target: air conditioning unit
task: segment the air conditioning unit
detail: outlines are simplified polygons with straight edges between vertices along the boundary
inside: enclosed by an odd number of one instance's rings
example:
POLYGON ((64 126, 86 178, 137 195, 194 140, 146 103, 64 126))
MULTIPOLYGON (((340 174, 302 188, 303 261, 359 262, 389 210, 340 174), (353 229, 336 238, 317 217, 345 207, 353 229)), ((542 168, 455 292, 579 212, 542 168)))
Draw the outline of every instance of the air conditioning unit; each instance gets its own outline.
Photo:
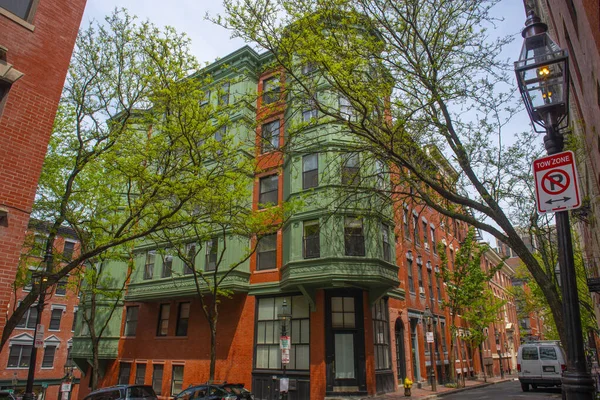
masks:
POLYGON ((424 296, 425 295, 425 291, 423 287, 419 287, 419 294, 424 296))

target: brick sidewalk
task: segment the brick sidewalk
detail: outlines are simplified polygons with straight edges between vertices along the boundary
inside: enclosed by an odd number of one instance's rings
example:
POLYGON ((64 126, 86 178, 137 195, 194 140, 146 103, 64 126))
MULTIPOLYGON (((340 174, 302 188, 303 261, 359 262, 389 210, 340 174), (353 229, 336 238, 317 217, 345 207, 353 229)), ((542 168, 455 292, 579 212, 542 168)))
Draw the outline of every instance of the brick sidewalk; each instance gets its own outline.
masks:
POLYGON ((516 375, 514 376, 508 376, 503 379, 499 377, 489 378, 487 379, 487 383, 482 380, 466 380, 464 388, 449 388, 439 384, 435 393, 429 388, 424 388, 418 389, 415 384, 411 390, 411 397, 404 397, 403 390, 399 388, 399 392, 384 394, 385 395, 376 396, 375 399, 380 400, 384 400, 417 399, 421 400, 430 399, 435 399, 449 394, 477 388, 508 381, 516 379, 516 375))

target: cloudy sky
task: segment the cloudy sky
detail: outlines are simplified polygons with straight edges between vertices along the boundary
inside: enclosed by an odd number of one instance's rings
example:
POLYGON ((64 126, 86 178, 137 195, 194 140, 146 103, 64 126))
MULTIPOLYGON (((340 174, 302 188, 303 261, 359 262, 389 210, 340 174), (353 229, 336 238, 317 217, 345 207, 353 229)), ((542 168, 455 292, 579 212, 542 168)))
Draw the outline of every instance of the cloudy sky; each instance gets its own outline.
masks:
MULTIPOLYGON (((101 20, 116 7, 122 7, 143 20, 147 19, 159 26, 169 25, 174 27, 180 32, 184 32, 191 37, 194 55, 202 62, 212 62, 218 57, 223 57, 245 44, 239 39, 230 39, 230 33, 224 29, 204 19, 207 12, 212 15, 222 12, 222 6, 220 0, 173 0, 167 3, 162 0, 88 0, 81 27, 86 27, 92 19, 101 20)), ((498 35, 517 34, 524 25, 525 17, 522 0, 503 0, 495 9, 496 14, 505 20, 498 25, 498 35)), ((520 49, 521 42, 520 37, 506 51, 506 57, 516 58, 520 49)))

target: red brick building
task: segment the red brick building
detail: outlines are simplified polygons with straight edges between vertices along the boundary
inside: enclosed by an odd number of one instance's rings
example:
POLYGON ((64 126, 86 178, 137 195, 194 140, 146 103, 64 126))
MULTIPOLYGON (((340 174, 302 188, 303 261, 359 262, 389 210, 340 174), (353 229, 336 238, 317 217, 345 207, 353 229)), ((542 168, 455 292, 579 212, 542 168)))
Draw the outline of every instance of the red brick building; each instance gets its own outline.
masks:
MULTIPOLYGON (((37 395, 42 395, 42 399, 56 399, 60 397, 60 386, 66 375, 65 367, 74 366, 70 354, 79 300, 77 294, 77 275, 69 280, 64 280, 50 289, 46 298, 41 323, 45 328, 43 348, 38 349, 35 372, 34 391, 37 395)), ((29 358, 33 344, 33 336, 38 311, 36 304, 28 311, 14 330, 0 355, 0 389, 14 389, 17 395, 24 393, 29 367, 29 358)), ((44 249, 47 232, 44 224, 31 221, 27 236, 26 243, 20 265, 23 271, 23 275, 30 283, 32 273, 42 268, 44 249)), ((68 261, 79 251, 77 238, 71 229, 61 228, 55 241, 55 251, 64 261, 68 261)), ((31 289, 31 283, 8 293, 18 302, 28 294, 31 289)), ((80 374, 75 368, 72 393, 73 398, 77 398, 80 374)))
POLYGON ((0 5, 0 202, 0 300, 0 326, 4 326, 10 302, 10 287, 13 282, 20 256, 34 196, 52 127, 58 103, 86 1, 82 0, 23 0, 19 1, 1 0, 0 5))

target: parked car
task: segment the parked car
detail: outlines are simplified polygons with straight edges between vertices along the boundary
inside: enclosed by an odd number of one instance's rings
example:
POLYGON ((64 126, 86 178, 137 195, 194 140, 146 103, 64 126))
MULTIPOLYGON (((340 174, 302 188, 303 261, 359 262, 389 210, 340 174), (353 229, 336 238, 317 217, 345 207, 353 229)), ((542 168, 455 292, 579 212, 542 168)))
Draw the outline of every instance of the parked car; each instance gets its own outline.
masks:
POLYGON ((226 384, 222 385, 225 390, 232 393, 236 394, 238 399, 241 400, 254 400, 254 396, 250 391, 245 388, 243 384, 233 384, 229 383, 231 384, 226 384))
POLYGON ((517 361, 517 367, 519 379, 523 392, 529 391, 529 386, 535 389, 539 386, 545 387, 554 386, 560 386, 562 374, 566 369, 566 359, 564 351, 558 341, 538 341, 521 345, 518 350, 517 361))
POLYGON ((190 387, 186 389, 173 398, 176 400, 216 400, 237 399, 237 395, 228 392, 220 385, 204 384, 190 387))
POLYGON ((189 387, 174 397, 174 400, 249 400, 254 400, 254 397, 252 393, 243 387, 243 384, 203 384, 189 387))
POLYGON ((118 385, 110 387, 102 388, 95 391, 86 396, 83 400, 115 400, 119 399, 126 400, 157 400, 157 397, 152 387, 148 385, 118 385))

